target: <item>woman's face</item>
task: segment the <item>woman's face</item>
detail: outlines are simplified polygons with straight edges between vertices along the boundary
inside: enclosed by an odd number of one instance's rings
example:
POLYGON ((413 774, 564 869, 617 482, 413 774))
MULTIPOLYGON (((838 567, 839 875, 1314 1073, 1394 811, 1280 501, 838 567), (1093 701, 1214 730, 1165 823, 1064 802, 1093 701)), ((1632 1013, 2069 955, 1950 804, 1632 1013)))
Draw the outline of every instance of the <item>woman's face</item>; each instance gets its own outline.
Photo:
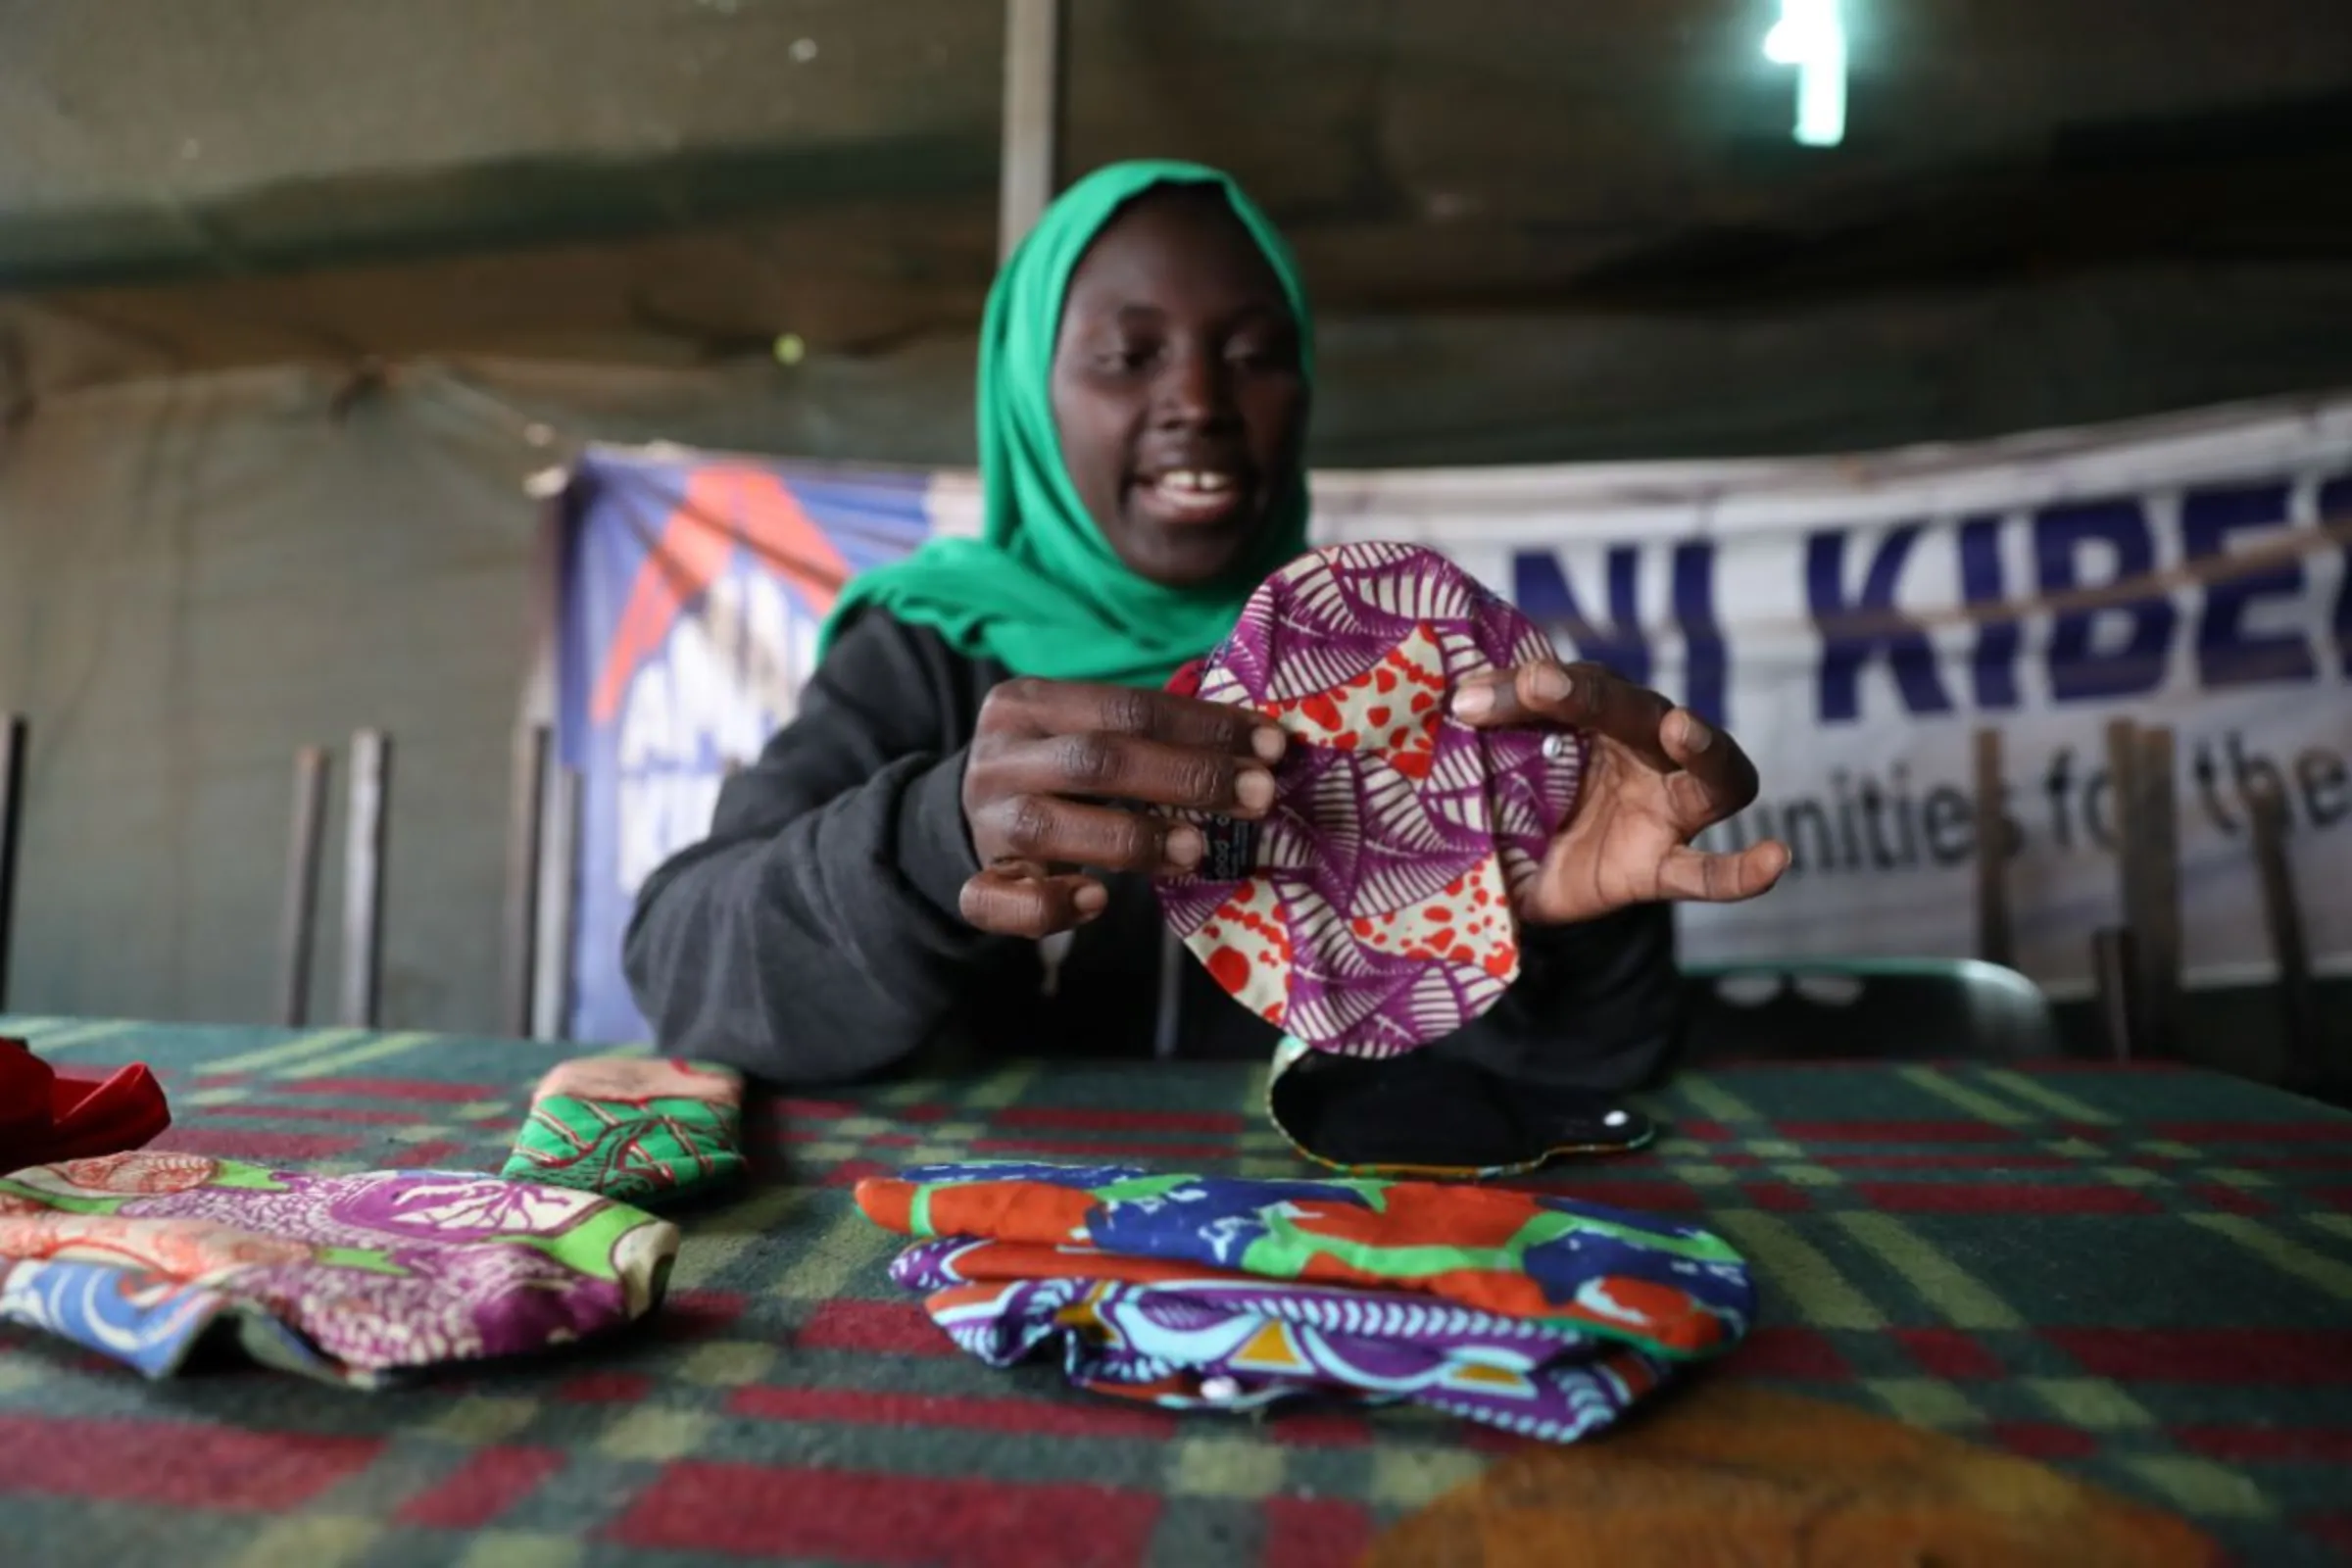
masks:
POLYGON ((1123 564, 1165 587, 1188 587, 1219 580, 1247 560, 1299 464, 1307 402, 1297 325, 1278 277, 1218 192, 1179 187, 1154 191, 1132 203, 1095 239, 1069 284, 1053 366, 1052 400, 1065 466, 1083 504, 1123 564))

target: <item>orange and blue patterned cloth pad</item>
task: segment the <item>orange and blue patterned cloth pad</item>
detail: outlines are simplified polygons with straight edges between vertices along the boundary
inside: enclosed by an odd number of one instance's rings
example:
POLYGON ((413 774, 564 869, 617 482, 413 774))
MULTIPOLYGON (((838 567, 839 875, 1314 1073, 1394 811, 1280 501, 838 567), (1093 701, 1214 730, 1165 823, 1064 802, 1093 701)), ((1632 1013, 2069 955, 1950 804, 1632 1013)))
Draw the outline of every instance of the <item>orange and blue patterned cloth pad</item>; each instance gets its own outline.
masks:
POLYGON ((1567 1443, 1604 1428, 1686 1367, 1720 1355, 1741 1341, 1756 1316, 1756 1287, 1740 1254, 1703 1229, 1559 1196, 1402 1181, 1241 1179, 1152 1172, 1141 1167, 976 1163, 920 1167, 858 1184, 856 1201, 874 1223, 914 1239, 891 1269, 957 1345, 992 1366, 1006 1366, 1057 1346, 1070 1382, 1093 1391, 1174 1408, 1252 1409, 1313 1394, 1372 1402, 1412 1401, 1527 1436, 1567 1443))

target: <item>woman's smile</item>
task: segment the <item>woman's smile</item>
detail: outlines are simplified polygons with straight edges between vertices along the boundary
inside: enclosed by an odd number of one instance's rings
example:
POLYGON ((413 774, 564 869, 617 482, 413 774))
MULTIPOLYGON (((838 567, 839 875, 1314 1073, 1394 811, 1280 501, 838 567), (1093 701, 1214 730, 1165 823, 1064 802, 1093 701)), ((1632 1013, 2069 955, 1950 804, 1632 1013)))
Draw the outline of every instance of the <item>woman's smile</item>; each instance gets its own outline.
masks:
POLYGON ((1151 521, 1169 526, 1205 527, 1233 520, 1252 499, 1252 488, 1246 473, 1233 467, 1195 466, 1172 468, 1140 478, 1131 490, 1131 504, 1145 512, 1151 521))

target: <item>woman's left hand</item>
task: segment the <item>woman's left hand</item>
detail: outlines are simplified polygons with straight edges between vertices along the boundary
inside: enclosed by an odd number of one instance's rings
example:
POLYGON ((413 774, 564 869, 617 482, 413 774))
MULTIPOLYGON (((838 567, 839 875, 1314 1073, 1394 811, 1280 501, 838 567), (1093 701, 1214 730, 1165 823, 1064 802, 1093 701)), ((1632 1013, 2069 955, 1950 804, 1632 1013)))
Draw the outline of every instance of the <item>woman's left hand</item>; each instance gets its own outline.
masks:
POLYGON ((1530 922, 1551 924, 1588 920, 1633 904, 1668 900, 1725 903, 1751 899, 1771 889, 1788 867, 1790 852, 1778 840, 1765 840, 1731 855, 1691 849, 1698 834, 1743 809, 1758 794, 1757 770, 1732 737, 1652 691, 1633 685, 1596 664, 1540 662, 1464 681, 1453 701, 1454 715, 1477 728, 1525 727, 1586 731, 1592 741, 1577 808, 1521 899, 1520 914, 1530 922))

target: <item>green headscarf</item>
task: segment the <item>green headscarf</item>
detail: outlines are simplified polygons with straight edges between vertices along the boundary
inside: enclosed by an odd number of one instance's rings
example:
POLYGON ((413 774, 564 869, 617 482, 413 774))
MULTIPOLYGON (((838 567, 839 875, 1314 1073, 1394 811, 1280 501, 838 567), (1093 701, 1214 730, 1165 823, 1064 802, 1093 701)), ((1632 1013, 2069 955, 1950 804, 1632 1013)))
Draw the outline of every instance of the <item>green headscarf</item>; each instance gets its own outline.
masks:
POLYGON ((852 578, 823 630, 823 647, 856 609, 882 607, 905 622, 932 627, 967 657, 994 657, 1018 675, 1145 686, 1162 684, 1181 664, 1206 654, 1230 631, 1254 584, 1305 551, 1308 501, 1302 472, 1279 500, 1250 566, 1236 584, 1193 589, 1164 588, 1133 572, 1119 560, 1083 506, 1068 476, 1051 405, 1050 372, 1069 279, 1095 237, 1134 198, 1162 183, 1217 186, 1278 276, 1298 323, 1301 373, 1312 383, 1311 320, 1295 261, 1270 220, 1226 173, 1195 164, 1151 161, 1114 164, 1087 175, 1054 202, 998 275, 987 303, 979 356, 978 431, 984 513, 981 538, 932 540, 908 559, 852 578))

